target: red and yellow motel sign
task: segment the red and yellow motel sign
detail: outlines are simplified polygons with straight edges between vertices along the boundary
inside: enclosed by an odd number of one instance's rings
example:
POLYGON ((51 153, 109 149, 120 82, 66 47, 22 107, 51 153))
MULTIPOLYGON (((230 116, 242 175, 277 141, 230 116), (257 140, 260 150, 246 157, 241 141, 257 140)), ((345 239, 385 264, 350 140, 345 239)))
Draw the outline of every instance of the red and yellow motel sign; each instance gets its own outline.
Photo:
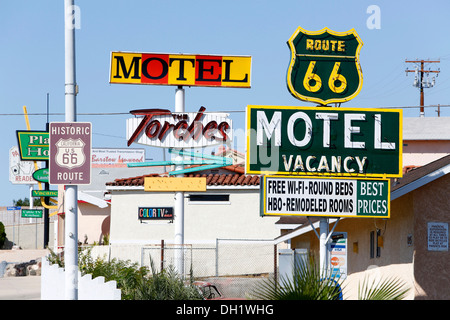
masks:
POLYGON ((250 88, 251 84, 251 56, 233 56, 199 55, 171 54, 149 53, 112 52, 111 56, 110 75, 110 83, 127 84, 171 85, 184 86, 201 86, 224 87, 250 88))

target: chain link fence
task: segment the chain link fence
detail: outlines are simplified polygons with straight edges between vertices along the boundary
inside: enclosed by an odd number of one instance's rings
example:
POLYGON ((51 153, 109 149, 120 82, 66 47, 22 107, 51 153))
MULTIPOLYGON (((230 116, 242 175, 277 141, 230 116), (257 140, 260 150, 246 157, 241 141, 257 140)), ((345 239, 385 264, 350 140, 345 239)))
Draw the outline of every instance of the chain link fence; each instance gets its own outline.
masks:
POLYGON ((184 275, 188 280, 191 273, 195 280, 209 282, 217 286, 224 297, 245 298, 251 297, 253 290, 262 282, 277 275, 277 252, 272 240, 217 239, 215 244, 187 244, 182 247, 163 243, 156 245, 147 245, 143 246, 114 244, 110 246, 108 255, 111 259, 115 257, 125 260, 138 261, 140 265, 148 267, 156 272, 174 269, 176 265, 176 250, 183 250, 184 264, 184 275))
MULTIPOLYGON (((30 218, 21 216, 21 210, 0 210, 0 222, 4 224, 7 240, 4 245, 4 249, 9 249, 15 246, 17 246, 23 249, 42 249, 44 246, 43 240, 44 236, 44 218, 30 218)), ((57 220, 57 216, 55 215, 49 218, 50 237, 49 242, 49 247, 53 247, 53 223, 57 220)), ((44 207, 33 207, 36 209, 44 210, 44 207)), ((30 207, 21 207, 24 209, 28 209, 30 207)))

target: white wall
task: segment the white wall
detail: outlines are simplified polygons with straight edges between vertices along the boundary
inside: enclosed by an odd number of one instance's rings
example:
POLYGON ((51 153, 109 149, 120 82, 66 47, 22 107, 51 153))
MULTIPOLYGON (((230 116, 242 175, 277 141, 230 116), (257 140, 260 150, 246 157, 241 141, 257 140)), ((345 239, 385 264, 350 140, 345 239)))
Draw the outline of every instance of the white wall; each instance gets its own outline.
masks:
MULTIPOLYGON (((114 281, 105 282, 103 277, 99 277, 92 279, 91 275, 80 276, 82 275, 78 271, 78 300, 121 300, 121 290, 116 288, 116 282, 114 281)), ((59 267, 56 265, 50 265, 45 256, 42 259, 41 286, 41 300, 64 300, 65 296, 65 273, 64 269, 59 267)))
MULTIPOLYGON (((261 217, 259 211, 260 200, 258 188, 250 189, 241 188, 227 189, 209 188, 206 194, 230 194, 230 201, 226 203, 208 204, 194 204, 186 198, 190 193, 185 191, 185 231, 185 243, 215 243, 216 239, 273 239, 279 235, 280 230, 274 226, 279 217, 261 217)), ((126 243, 158 244, 163 240, 167 243, 173 243, 174 235, 174 224, 167 220, 145 221, 141 222, 138 218, 138 207, 174 207, 174 193, 169 193, 134 191, 112 191, 111 208, 111 235, 110 240, 111 244, 126 243)))

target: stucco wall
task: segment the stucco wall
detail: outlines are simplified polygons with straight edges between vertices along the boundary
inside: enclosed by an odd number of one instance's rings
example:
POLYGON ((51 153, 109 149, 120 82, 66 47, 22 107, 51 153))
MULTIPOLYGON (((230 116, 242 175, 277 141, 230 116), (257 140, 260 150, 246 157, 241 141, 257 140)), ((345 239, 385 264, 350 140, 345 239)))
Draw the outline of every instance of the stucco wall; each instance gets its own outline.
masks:
POLYGON ((426 185, 417 190, 413 191, 414 199, 415 227, 414 225, 415 242, 414 273, 416 281, 416 299, 437 299, 450 300, 450 272, 448 266, 450 263, 450 251, 428 251, 428 222, 444 222, 450 224, 450 175, 448 174, 443 177, 436 180, 432 183, 426 185))
MULTIPOLYGON (((344 283, 345 290, 344 298, 349 299, 357 299, 358 285, 364 281, 365 277, 372 275, 369 279, 383 279, 393 276, 400 278, 412 288, 414 284, 412 264, 414 251, 413 245, 408 244, 408 235, 414 234, 413 205, 412 194, 408 194, 391 202, 391 217, 387 219, 363 218, 349 218, 341 219, 336 226, 335 231, 347 232, 348 239, 347 260, 348 276, 344 283), (380 257, 376 257, 376 245, 373 259, 370 255, 370 231, 376 232, 378 228, 384 245, 380 248, 380 257)), ((319 241, 314 232, 309 232, 291 240, 294 248, 308 248, 318 262, 319 256, 319 241)), ((413 290, 407 298, 413 299, 413 290)), ((330 223, 330 230, 334 226, 330 223)))
MULTIPOLYGON (((259 189, 250 190, 240 189, 234 190, 228 189, 216 190, 207 190, 207 194, 230 194, 230 203, 206 204, 193 204, 187 197, 189 193, 185 192, 184 211, 184 231, 185 243, 215 243, 216 238, 237 239, 273 239, 279 235, 279 231, 274 224, 278 219, 277 217, 260 217, 259 212, 259 189)), ((146 192, 142 191, 124 192, 113 191, 111 202, 111 243, 132 243, 159 244, 162 239, 171 244, 174 238, 174 224, 167 220, 146 221, 142 222, 138 219, 138 207, 174 206, 174 193, 146 192)))
POLYGON ((106 223, 109 219, 110 213, 110 207, 104 208, 100 208, 96 206, 90 204, 84 203, 78 203, 78 240, 83 243, 85 240, 85 236, 87 236, 87 243, 92 244, 95 242, 100 243, 102 240, 103 233, 108 233, 108 228, 104 226, 106 219, 106 223))
MULTIPOLYGON (((341 219, 334 231, 348 232, 348 277, 345 281, 345 299, 357 299, 358 286, 367 276, 371 279, 384 279, 390 277, 395 277, 403 280, 410 289, 407 299, 450 299, 450 271, 446 267, 450 262, 450 251, 428 251, 428 222, 445 222, 450 224, 450 175, 445 175, 391 202, 391 219, 353 218, 341 219), (375 231, 380 228, 383 243, 379 257, 370 258, 370 231, 375 231)), ((316 235, 312 231, 291 240, 292 248, 307 248, 318 260, 319 254, 319 242, 316 235)))
POLYGON ((411 166, 409 165, 421 166, 429 163, 449 154, 450 154, 450 141, 446 140, 404 140, 403 155, 403 166, 411 166))

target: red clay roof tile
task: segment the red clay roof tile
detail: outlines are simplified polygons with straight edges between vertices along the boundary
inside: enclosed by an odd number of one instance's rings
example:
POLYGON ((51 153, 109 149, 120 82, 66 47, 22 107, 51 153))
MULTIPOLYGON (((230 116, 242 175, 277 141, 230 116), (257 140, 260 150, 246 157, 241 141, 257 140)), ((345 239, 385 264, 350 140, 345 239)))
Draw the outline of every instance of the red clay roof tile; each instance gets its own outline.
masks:
MULTIPOLYGON (((222 167, 230 172, 230 174, 210 174, 198 172, 195 173, 185 174, 185 177, 206 177, 206 182, 208 186, 227 185, 241 186, 250 185, 260 185, 260 176, 256 175, 245 175, 245 169, 241 166, 234 165, 232 166, 222 167)), ((165 174, 149 174, 147 175, 118 179, 116 179, 112 182, 105 183, 110 186, 143 186, 144 184, 145 177, 165 177, 170 178, 165 174)))

